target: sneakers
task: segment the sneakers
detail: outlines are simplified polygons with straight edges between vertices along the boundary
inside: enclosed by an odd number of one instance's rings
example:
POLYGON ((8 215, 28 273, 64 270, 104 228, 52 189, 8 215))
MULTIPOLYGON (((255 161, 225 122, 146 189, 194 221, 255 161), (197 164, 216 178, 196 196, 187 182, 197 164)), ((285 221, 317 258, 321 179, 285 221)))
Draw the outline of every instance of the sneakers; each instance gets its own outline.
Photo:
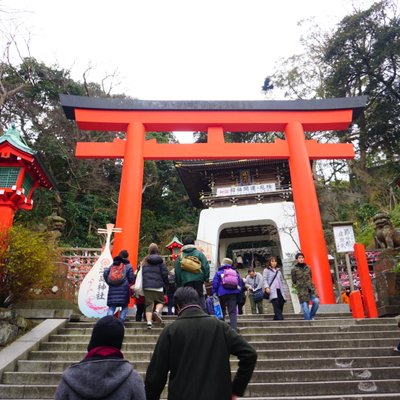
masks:
POLYGON ((152 323, 151 322, 147 322, 147 329, 152 329, 152 323))
POLYGON ((163 321, 161 316, 159 312, 158 311, 154 311, 153 314, 153 320, 158 323, 162 323, 163 321))

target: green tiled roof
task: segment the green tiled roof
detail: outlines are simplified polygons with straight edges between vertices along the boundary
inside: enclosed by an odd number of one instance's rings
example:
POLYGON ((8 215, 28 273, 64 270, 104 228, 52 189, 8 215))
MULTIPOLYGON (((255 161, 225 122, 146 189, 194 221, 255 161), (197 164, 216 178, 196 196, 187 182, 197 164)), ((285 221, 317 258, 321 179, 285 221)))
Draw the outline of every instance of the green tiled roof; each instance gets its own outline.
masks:
POLYGON ((12 124, 11 128, 10 128, 1 136, 0 137, 0 144, 7 141, 9 143, 13 146, 20 150, 29 154, 33 155, 37 152, 36 151, 30 148, 27 144, 18 130, 16 129, 15 124, 12 124))

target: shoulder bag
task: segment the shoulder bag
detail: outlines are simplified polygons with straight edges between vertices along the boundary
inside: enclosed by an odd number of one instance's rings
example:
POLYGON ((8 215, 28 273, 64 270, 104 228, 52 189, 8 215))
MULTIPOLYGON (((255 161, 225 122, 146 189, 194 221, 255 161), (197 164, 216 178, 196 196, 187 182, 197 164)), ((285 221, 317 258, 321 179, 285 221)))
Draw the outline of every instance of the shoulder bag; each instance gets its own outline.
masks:
MULTIPOLYGON (((270 293, 268 293, 264 291, 264 295, 263 293, 264 299, 267 299, 267 301, 270 297, 270 293)), ((269 284, 269 288, 271 286, 275 279, 279 271, 276 271, 276 272, 272 280, 269 284)))

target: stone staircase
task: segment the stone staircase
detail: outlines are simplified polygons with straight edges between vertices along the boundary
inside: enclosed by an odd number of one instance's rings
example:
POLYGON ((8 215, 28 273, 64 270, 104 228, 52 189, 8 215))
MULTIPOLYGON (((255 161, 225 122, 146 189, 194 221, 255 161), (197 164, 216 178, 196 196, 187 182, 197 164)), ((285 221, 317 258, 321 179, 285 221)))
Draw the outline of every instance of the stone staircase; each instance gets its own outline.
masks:
MULTIPOLYGON (((304 400, 319 399, 400 399, 400 356, 391 349, 400 339, 400 333, 395 318, 355 320, 346 315, 332 314, 319 315, 316 321, 304 321, 298 314, 285 314, 285 321, 272 321, 272 314, 256 315, 247 314, 239 317, 240 332, 258 351, 258 360, 255 372, 246 392, 246 399, 261 400, 300 399, 304 400)), ((54 394, 63 370, 73 362, 77 362, 84 357, 94 321, 84 320, 79 322, 67 322, 54 333, 49 335, 37 348, 28 352, 26 356, 16 362, 14 368, 3 372, 0 383, 0 399, 47 399, 54 398, 54 394)), ((136 369, 144 376, 155 343, 162 328, 155 327, 151 332, 146 329, 144 323, 128 322, 123 349, 126 358, 132 361, 136 369)), ((232 357, 232 371, 237 367, 237 360, 232 357)), ((170 323, 174 317, 166 317, 166 323, 170 323)))

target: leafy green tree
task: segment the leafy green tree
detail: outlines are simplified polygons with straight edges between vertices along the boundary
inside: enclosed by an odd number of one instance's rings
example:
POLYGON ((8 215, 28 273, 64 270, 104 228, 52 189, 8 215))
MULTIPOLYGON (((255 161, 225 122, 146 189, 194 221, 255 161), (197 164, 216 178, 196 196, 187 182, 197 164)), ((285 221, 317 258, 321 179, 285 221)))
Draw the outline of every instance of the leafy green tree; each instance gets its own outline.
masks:
POLYGON ((355 9, 353 13, 342 20, 331 34, 320 31, 318 27, 302 40, 307 53, 294 56, 282 63, 285 67, 274 74, 274 84, 285 91, 285 96, 297 98, 309 98, 340 97, 368 95, 368 103, 364 114, 357 119, 355 128, 329 133, 324 133, 325 140, 329 139, 341 142, 352 142, 358 151, 357 161, 352 165, 353 172, 363 180, 368 180, 367 168, 374 164, 379 157, 389 161, 396 161, 400 154, 399 133, 400 83, 399 73, 400 63, 400 19, 393 0, 382 0, 374 3, 368 10, 355 9))

